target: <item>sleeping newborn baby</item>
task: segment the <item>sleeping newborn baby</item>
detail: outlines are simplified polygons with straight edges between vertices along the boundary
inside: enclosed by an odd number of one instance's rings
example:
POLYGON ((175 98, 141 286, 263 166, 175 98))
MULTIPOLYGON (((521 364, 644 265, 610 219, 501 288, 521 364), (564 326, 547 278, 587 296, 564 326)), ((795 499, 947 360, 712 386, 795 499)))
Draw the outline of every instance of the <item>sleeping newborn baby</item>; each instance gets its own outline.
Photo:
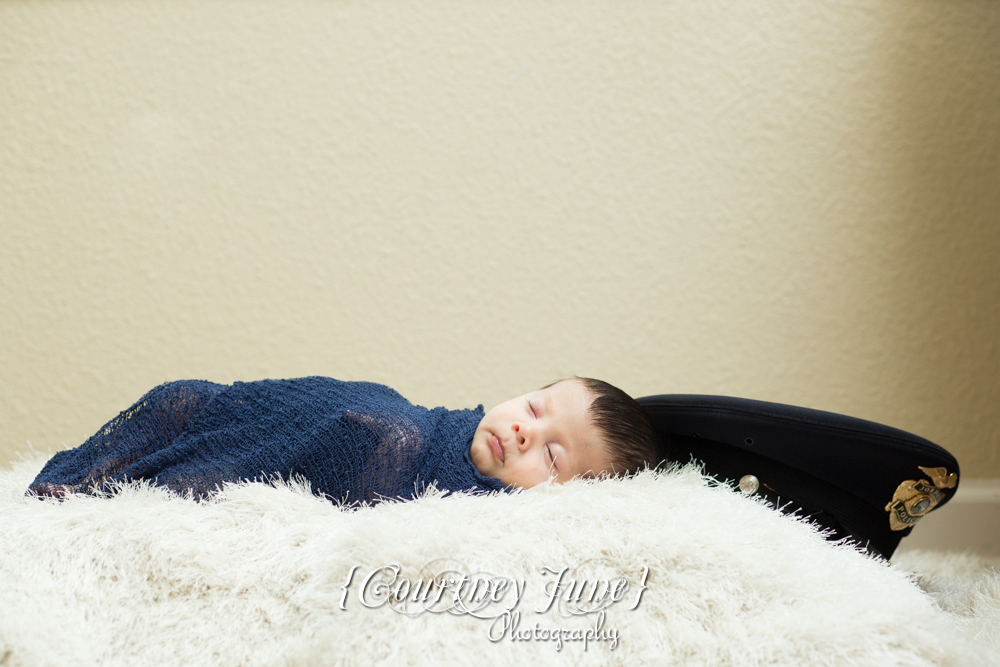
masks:
POLYGON ((656 441, 653 428, 644 410, 623 391, 603 381, 587 378, 574 378, 560 381, 496 406, 487 413, 479 423, 472 440, 469 456, 478 471, 484 475, 497 478, 510 487, 530 488, 551 477, 561 483, 576 477, 593 477, 602 473, 627 474, 635 471, 648 462, 652 467, 658 463, 656 441))
POLYGON ((176 381, 156 387, 77 448, 55 454, 29 487, 28 494, 59 497, 69 493, 108 494, 127 481, 144 480, 202 500, 219 490, 226 482, 298 479, 308 482, 312 491, 335 502, 354 505, 375 503, 389 499, 412 499, 431 485, 446 491, 497 491, 531 487, 550 479, 560 483, 578 477, 625 474, 659 462, 656 436, 644 410, 624 392, 603 381, 585 378, 563 380, 498 405, 485 414, 481 406, 474 410, 428 409, 414 405, 385 385, 313 377, 222 385, 203 381, 176 381))

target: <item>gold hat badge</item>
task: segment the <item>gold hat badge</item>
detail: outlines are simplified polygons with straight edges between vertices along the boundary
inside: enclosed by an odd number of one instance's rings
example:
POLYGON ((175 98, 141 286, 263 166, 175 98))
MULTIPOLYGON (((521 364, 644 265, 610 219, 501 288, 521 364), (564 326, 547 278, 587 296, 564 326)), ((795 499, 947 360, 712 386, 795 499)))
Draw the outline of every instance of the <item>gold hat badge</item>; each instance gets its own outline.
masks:
POLYGON ((892 499, 885 509, 889 513, 890 527, 893 531, 903 530, 913 526, 922 517, 943 501, 945 496, 943 489, 954 488, 957 483, 957 473, 948 473, 945 467, 931 468, 917 467, 931 478, 932 482, 925 479, 904 481, 896 489, 892 499))

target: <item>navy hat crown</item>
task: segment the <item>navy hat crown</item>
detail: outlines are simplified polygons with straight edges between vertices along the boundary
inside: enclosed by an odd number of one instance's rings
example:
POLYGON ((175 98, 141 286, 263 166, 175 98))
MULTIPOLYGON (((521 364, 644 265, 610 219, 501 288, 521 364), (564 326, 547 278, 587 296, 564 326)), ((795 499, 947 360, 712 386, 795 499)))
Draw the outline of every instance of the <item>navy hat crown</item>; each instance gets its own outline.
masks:
POLYGON ((637 400, 648 413, 661 440, 664 456, 681 463, 693 458, 704 462, 707 473, 750 494, 761 494, 783 511, 801 513, 830 531, 830 539, 849 538, 887 559, 922 516, 951 500, 958 486, 959 468, 956 459, 943 448, 919 436, 873 422, 829 412, 769 402, 723 396, 671 394, 645 397, 637 400))

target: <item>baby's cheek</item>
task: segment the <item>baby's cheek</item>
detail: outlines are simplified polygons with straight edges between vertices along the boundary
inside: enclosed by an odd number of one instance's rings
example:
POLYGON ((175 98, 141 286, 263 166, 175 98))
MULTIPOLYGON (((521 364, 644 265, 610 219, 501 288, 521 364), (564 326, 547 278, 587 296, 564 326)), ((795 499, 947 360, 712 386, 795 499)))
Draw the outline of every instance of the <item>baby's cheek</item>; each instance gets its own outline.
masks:
MULTIPOLYGON (((531 472, 532 486, 544 483, 549 480, 549 467, 538 465, 533 467, 531 472)), ((556 483, 561 483, 557 478, 556 483)))

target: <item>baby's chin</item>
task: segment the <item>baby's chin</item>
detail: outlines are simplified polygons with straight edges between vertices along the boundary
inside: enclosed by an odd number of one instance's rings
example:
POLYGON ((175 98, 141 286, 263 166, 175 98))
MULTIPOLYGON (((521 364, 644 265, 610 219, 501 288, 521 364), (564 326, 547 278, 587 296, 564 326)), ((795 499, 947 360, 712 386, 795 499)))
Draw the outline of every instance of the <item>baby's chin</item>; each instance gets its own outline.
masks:
POLYGON ((492 477, 497 477, 496 470, 493 470, 493 456, 486 441, 486 437, 485 432, 477 430, 470 445, 469 458, 477 470, 485 476, 492 477))

